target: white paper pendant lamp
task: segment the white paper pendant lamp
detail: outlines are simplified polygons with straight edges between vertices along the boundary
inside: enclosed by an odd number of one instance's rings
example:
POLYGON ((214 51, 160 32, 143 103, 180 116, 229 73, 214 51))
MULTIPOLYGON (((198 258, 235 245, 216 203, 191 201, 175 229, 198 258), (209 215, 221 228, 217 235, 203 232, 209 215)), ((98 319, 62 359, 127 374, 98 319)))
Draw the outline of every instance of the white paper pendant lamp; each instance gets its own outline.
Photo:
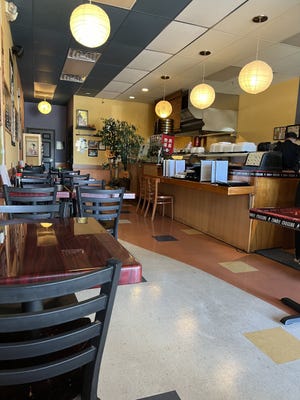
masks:
POLYGON ((166 118, 170 116, 172 112, 172 107, 171 103, 165 100, 162 100, 158 102, 155 107, 155 112, 158 117, 162 118, 166 118))
POLYGON ((260 93, 264 91, 271 85, 273 78, 273 72, 271 67, 266 63, 260 60, 256 60, 249 63, 244 66, 240 71, 238 79, 240 87, 246 92, 252 94, 256 94, 260 93))
POLYGON ((106 42, 110 34, 110 21, 108 16, 105 11, 101 8, 93 4, 87 3, 88 4, 83 4, 74 9, 71 15, 70 20, 70 26, 71 32, 76 41, 81 44, 85 46, 90 48, 94 48, 100 46, 106 42))
POLYGON ((202 109, 208 108, 214 101, 215 99, 215 91, 213 87, 207 84, 203 83, 201 83, 193 88, 190 94, 190 100, 192 105, 197 108, 202 109))

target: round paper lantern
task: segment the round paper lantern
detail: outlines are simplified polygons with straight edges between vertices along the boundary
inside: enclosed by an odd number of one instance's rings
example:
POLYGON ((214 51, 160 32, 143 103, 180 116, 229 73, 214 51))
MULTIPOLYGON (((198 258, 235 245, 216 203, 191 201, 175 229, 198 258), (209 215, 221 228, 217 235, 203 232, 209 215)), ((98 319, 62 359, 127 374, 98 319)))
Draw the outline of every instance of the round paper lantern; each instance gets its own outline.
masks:
POLYGON ((172 112, 172 106, 168 101, 162 100, 157 103, 155 107, 155 112, 158 117, 163 118, 167 118, 172 112))
POLYGON ((85 46, 92 48, 100 46, 106 42, 110 34, 110 21, 108 16, 104 10, 97 6, 89 3, 83 4, 75 8, 72 13, 70 19, 70 26, 71 32, 76 41, 85 46))
POLYGON ((256 94, 264 91, 271 85, 273 78, 273 72, 271 68, 268 64, 264 62, 259 60, 254 61, 249 63, 244 66, 240 71, 238 79, 240 87, 246 92, 252 94, 256 94))
POLYGON ((198 85, 193 88, 190 94, 190 100, 193 106, 200 109, 204 109, 207 108, 214 102, 215 98, 215 92, 213 88, 209 85, 203 83, 198 85))
POLYGON ((51 104, 45 100, 38 103, 38 110, 41 112, 39 113, 45 114, 49 114, 51 112, 52 108, 51 104))

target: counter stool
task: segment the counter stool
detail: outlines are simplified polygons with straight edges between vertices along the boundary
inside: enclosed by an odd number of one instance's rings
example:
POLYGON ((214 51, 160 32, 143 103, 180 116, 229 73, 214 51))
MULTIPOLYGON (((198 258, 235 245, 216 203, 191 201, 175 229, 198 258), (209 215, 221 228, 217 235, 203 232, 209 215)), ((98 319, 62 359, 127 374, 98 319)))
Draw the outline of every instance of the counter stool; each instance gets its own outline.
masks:
POLYGON ((146 203, 146 185, 147 181, 146 177, 142 176, 140 176, 139 179, 139 192, 138 196, 139 198, 136 209, 136 211, 137 213, 141 204, 141 212, 143 213, 146 203))
POLYGON ((149 207, 152 202, 153 207, 151 220, 153 221, 154 219, 156 210, 158 205, 162 205, 162 216, 164 216, 165 212, 165 206, 170 204, 171 208, 171 217, 173 220, 173 196, 169 195, 165 195, 161 193, 159 193, 158 187, 159 181, 160 183, 160 178, 156 177, 149 177, 145 179, 147 180, 146 184, 146 196, 147 206, 144 215, 146 218, 149 208, 149 207))

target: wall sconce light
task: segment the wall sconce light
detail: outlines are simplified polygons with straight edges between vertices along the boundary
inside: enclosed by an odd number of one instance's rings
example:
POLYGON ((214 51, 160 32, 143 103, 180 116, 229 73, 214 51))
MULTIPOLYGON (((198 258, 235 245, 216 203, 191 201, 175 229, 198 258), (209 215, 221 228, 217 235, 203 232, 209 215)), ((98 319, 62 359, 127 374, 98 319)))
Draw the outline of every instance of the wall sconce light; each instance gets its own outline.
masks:
POLYGON ((205 66, 203 64, 203 74, 202 83, 198 85, 195 86, 192 90, 190 94, 190 100, 192 105, 197 108, 201 109, 205 109, 207 108, 214 102, 215 98, 215 91, 213 87, 209 85, 204 83, 205 66))
POLYGON ((64 148, 64 142, 62 141, 56 141, 56 150, 63 150, 64 148))
POLYGON ((110 21, 108 16, 104 10, 98 6, 91 4, 91 0, 90 3, 82 4, 75 8, 72 13, 70 19, 70 26, 71 32, 76 41, 81 44, 87 47, 92 48, 98 47, 106 42, 110 34, 110 21))
POLYGON ((45 100, 44 100, 38 103, 38 109, 40 113, 45 114, 49 114, 51 112, 52 108, 51 104, 45 100))
POLYGON ((172 107, 171 103, 165 100, 165 80, 169 79, 169 76, 165 75, 161 76, 161 79, 164 80, 164 85, 163 100, 159 101, 156 105, 155 108, 155 112, 157 116, 163 119, 168 117, 171 115, 172 111, 172 107))

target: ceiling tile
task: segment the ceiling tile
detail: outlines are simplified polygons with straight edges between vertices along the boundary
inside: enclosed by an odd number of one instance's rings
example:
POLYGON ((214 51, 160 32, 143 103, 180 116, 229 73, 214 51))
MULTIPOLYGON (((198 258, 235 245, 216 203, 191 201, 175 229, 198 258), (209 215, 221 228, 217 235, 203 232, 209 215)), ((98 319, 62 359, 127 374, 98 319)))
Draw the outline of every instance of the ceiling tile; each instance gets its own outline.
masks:
POLYGON ((171 57, 173 55, 166 53, 148 50, 143 50, 140 54, 131 61, 127 66, 129 68, 138 69, 148 71, 150 71, 154 69, 171 57))
POLYGON ((205 28, 174 21, 169 24, 147 47, 148 50, 158 51, 173 54, 175 54, 186 46, 192 42, 205 32, 205 28), (176 40, 173 39, 176 38, 176 40))
POLYGON ((140 70, 134 69, 126 68, 120 72, 114 79, 116 81, 123 82, 134 83, 136 82, 146 75, 149 72, 140 70))

